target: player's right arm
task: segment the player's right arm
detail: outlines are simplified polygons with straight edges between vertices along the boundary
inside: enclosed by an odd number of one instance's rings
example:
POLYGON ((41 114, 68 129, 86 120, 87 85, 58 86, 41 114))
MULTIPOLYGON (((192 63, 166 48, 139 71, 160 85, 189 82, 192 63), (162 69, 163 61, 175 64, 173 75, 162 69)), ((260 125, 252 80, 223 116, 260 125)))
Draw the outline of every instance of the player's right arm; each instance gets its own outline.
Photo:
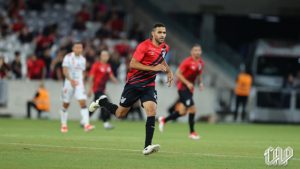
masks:
POLYGON ((69 73, 69 71, 67 67, 63 67, 63 73, 65 77, 65 79, 69 80, 70 81, 73 88, 75 88, 78 83, 78 82, 70 78, 69 73))
POLYGON ((176 77, 184 84, 191 90, 194 88, 194 85, 184 77, 180 69, 177 69, 176 73, 176 77))
POLYGON ((187 61, 185 59, 180 65, 176 72, 176 77, 191 90, 195 87, 194 86, 193 83, 192 83, 185 78, 182 72, 186 70, 188 67, 189 66, 187 61))
POLYGON ((63 75, 66 77, 64 78, 70 81, 73 88, 75 88, 75 87, 78 83, 78 82, 72 79, 71 78, 69 73, 69 69, 68 68, 70 65, 69 61, 68 56, 65 56, 63 60, 63 65, 62 63, 63 69, 63 75))

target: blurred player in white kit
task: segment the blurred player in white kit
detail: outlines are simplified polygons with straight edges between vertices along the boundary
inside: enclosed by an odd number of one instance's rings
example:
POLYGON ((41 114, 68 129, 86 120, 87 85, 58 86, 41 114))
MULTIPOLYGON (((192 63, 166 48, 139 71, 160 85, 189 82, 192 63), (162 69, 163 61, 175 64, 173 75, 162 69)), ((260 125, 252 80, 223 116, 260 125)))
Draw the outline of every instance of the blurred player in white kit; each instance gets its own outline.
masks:
POLYGON ((86 60, 82 54, 83 48, 83 44, 79 42, 77 42, 73 44, 72 51, 73 52, 69 53, 64 57, 62 66, 63 68, 63 73, 65 77, 64 84, 63 82, 62 96, 63 106, 60 113, 61 113, 61 132, 64 133, 68 132, 67 120, 68 116, 67 110, 70 104, 70 101, 73 95, 75 95, 75 97, 79 102, 81 108, 80 112, 82 117, 81 124, 85 125, 84 126, 84 131, 90 131, 94 129, 94 126, 89 124, 89 113, 86 105, 86 101, 87 97, 85 92, 84 81, 84 73, 86 66, 86 60))

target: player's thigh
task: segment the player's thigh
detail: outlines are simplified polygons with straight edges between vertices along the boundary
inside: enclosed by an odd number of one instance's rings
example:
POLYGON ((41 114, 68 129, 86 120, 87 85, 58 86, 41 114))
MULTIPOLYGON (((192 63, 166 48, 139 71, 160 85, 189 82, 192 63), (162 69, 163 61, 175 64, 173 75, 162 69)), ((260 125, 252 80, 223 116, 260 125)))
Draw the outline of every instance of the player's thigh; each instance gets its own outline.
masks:
POLYGON ((142 93, 141 89, 133 86, 131 85, 126 84, 123 90, 120 101, 119 105, 125 108, 129 108, 141 97, 142 93))
POLYGON ((87 96, 85 92, 84 86, 77 86, 75 89, 74 93, 75 95, 76 100, 78 100, 80 104, 81 107, 86 107, 86 104, 87 96))
POLYGON ((186 109, 187 110, 184 104, 180 102, 180 104, 179 102, 177 108, 176 106, 176 111, 178 111, 178 113, 182 116, 186 114, 187 113, 186 109))
POLYGON ((150 101, 146 101, 142 103, 143 106, 146 113, 148 117, 151 116, 155 116, 156 114, 157 106, 156 102, 150 101))
POLYGON ((118 118, 121 118, 126 116, 130 109, 130 107, 124 107, 119 105, 117 111, 116 109, 116 113, 115 113, 118 118))
POLYGON ((196 106, 194 105, 190 106, 192 107, 187 108, 187 112, 190 114, 195 114, 196 112, 196 106))
POLYGON ((185 107, 188 108, 194 105, 193 94, 194 93, 192 93, 188 90, 181 90, 179 91, 178 91, 180 103, 181 101, 182 105, 183 103, 185 107))
POLYGON ((72 98, 74 93, 74 88, 70 85, 72 84, 64 83, 64 85, 62 89, 61 98, 61 99, 63 102, 64 103, 68 104, 72 98))
POLYGON ((157 92, 154 87, 148 87, 144 88, 141 94, 140 99, 143 107, 143 103, 146 102, 151 101, 155 103, 156 105, 157 103, 157 92))

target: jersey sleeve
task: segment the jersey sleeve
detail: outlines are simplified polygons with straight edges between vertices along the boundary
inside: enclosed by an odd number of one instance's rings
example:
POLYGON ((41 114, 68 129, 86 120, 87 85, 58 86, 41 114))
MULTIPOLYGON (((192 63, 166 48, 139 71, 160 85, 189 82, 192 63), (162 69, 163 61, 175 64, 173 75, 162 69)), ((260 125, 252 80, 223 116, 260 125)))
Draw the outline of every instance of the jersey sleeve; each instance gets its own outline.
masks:
POLYGON ((82 70, 85 71, 86 69, 86 60, 87 59, 83 58, 82 70))
POLYGON ((113 75, 112 69, 110 65, 109 64, 107 71, 110 76, 113 75))
POLYGON ((94 76, 95 76, 96 72, 96 67, 97 67, 95 62, 92 66, 92 67, 89 73, 89 77, 94 76))
POLYGON ((66 55, 63 60, 62 67, 70 67, 70 60, 68 55, 66 55))
POLYGON ((183 72, 187 69, 188 65, 188 60, 186 59, 180 64, 179 69, 182 73, 183 72))
POLYGON ((205 63, 203 61, 201 64, 201 71, 200 69, 199 74, 200 76, 203 72, 205 65, 205 63))
POLYGON ((140 62, 144 57, 145 56, 146 48, 144 44, 139 44, 136 49, 133 55, 133 59, 134 58, 138 61, 140 62))

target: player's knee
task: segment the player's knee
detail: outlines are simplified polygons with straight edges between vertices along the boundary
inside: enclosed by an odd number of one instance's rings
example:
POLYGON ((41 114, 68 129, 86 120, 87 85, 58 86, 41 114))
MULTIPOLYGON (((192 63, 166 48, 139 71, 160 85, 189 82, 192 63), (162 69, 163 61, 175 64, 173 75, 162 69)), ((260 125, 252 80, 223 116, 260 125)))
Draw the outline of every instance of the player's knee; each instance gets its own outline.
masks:
POLYGON ((123 119, 121 118, 125 118, 128 112, 128 110, 126 109, 119 109, 121 108, 117 109, 115 114, 116 118, 123 119))
POLYGON ((188 108, 188 112, 192 114, 195 114, 196 110, 195 106, 194 105, 188 108))
POLYGON ((69 107, 69 103, 63 103, 63 108, 66 109, 69 107))
POLYGON ((116 113, 115 117, 116 115, 116 118, 120 119, 124 117, 124 115, 119 113, 116 113))
POLYGON ((155 116, 156 115, 156 111, 155 107, 150 106, 150 107, 145 108, 145 110, 148 116, 155 116))

